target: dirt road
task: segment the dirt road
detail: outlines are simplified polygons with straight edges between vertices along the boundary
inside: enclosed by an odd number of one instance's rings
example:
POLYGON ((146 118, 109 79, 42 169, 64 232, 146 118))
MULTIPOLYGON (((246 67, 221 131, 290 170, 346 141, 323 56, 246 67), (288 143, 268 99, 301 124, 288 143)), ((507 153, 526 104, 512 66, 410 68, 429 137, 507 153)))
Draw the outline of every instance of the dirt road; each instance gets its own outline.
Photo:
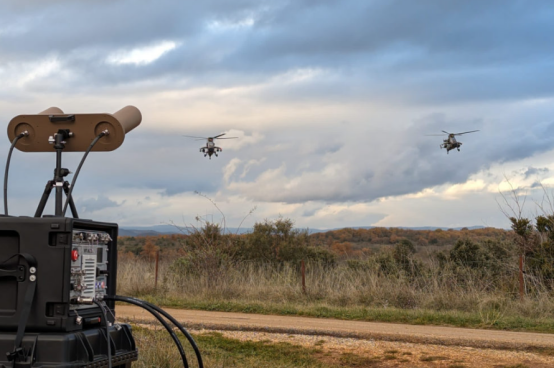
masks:
MULTIPOLYGON (((548 334, 443 327, 352 321, 300 317, 201 311, 175 309, 165 309, 187 328, 220 330, 227 331, 244 331, 297 334, 369 339, 385 341, 392 341, 466 347, 504 349, 520 350, 533 349, 554 350, 554 335, 548 334)), ((141 308, 125 305, 118 305, 115 310, 119 320, 126 321, 130 319, 136 322, 153 322, 153 317, 141 308)))

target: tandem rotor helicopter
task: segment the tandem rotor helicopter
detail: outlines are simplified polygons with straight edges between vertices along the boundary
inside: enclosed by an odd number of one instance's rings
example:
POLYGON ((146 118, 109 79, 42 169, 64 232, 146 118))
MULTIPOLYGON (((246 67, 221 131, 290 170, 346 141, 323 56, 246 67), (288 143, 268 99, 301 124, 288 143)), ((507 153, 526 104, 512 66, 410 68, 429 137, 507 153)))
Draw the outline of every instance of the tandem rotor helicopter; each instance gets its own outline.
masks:
MULTIPOLYGON (((454 137, 457 136, 469 133, 477 132, 480 130, 476 130, 459 133, 450 133, 443 130, 442 132, 446 133, 448 135, 447 139, 443 140, 443 142, 440 146, 441 149, 446 149, 448 154, 450 150, 456 149, 460 152, 460 147, 463 143, 458 141, 454 137)), ((443 134, 434 134, 432 135, 425 135, 428 136, 443 136, 443 134)))
POLYGON ((193 139, 200 140, 207 140, 206 145, 200 148, 200 152, 204 153, 204 157, 209 156, 210 160, 212 155, 218 156, 217 152, 221 152, 223 148, 216 146, 214 140, 217 139, 236 139, 239 137, 220 137, 226 134, 224 133, 223 133, 216 136, 210 137, 202 137, 188 136, 184 135, 184 137, 195 138, 193 139))

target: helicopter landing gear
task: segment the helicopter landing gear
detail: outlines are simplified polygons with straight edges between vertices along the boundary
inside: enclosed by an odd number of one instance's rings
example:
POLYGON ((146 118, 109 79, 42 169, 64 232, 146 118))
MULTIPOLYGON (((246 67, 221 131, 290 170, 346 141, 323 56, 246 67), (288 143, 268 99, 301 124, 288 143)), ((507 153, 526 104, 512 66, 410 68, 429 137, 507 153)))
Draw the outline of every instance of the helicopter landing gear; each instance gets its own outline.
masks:
POLYGON ((460 150, 458 147, 457 151, 459 152, 460 150))

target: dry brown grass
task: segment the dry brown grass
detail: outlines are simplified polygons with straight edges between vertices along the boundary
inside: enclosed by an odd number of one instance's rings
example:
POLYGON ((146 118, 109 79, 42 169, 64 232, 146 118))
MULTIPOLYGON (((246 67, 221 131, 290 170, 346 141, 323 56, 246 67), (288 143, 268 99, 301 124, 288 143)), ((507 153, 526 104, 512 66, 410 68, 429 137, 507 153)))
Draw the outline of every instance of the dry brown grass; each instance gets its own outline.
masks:
MULTIPOLYGON (((469 313, 477 323, 468 322, 468 326, 525 329, 527 323, 517 320, 525 317, 541 324, 554 325, 554 293, 544 286, 537 286, 524 302, 517 299, 517 274, 510 279, 493 281, 482 274, 467 269, 462 280, 447 269, 430 268, 428 272, 416 277, 409 277, 402 273, 394 276, 387 276, 375 270, 355 270, 343 265, 329 267, 315 263, 308 263, 306 269, 307 294, 302 291, 298 266, 284 264, 278 267, 256 263, 235 263, 216 271, 208 270, 202 273, 188 273, 171 269, 172 260, 160 261, 158 288, 154 290, 154 263, 138 259, 130 260, 120 259, 118 277, 118 294, 152 298, 163 304, 173 300, 172 305, 178 305, 178 301, 188 302, 237 303, 244 307, 278 305, 284 309, 309 306, 346 309, 389 308, 414 310, 421 309, 439 312, 456 312, 469 313), (511 326, 501 325, 507 320, 513 321, 511 326)), ((453 321, 444 323, 464 326, 466 323, 453 321)))

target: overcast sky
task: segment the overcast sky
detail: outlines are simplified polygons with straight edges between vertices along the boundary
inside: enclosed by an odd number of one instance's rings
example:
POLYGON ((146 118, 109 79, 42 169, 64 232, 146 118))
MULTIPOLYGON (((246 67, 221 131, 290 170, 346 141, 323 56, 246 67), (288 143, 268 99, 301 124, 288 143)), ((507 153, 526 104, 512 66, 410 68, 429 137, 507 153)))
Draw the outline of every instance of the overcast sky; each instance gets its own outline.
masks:
MULTIPOLYGON (((298 227, 333 228, 352 226, 509 226, 497 202, 504 203, 498 192, 510 189, 506 179, 527 198, 526 215, 538 214, 545 195, 551 196, 554 179, 554 3, 550 1, 465 0, 373 1, 369 0, 213 1, 7 1, 0 1, 0 118, 6 126, 15 115, 37 113, 53 105, 68 113, 114 112, 130 104, 142 110, 143 123, 128 135, 118 151, 89 155, 73 192, 81 217, 127 225, 196 224, 195 216, 221 222, 221 210, 228 226, 250 226, 255 222, 282 216, 293 219, 298 227), (182 136, 212 136, 225 132, 240 139, 219 141, 224 152, 208 161, 198 150, 203 143, 182 136), (426 136, 442 132, 481 131, 459 137, 463 144, 461 152, 439 150, 443 138, 426 136)), ((9 187, 11 215, 32 215, 55 165, 55 154, 14 152, 9 187)), ((64 154, 64 166, 75 171, 82 153, 64 154)), ((10 142, 0 139, 0 155, 5 161, 10 142)), ((46 213, 53 213, 53 195, 46 213)))

